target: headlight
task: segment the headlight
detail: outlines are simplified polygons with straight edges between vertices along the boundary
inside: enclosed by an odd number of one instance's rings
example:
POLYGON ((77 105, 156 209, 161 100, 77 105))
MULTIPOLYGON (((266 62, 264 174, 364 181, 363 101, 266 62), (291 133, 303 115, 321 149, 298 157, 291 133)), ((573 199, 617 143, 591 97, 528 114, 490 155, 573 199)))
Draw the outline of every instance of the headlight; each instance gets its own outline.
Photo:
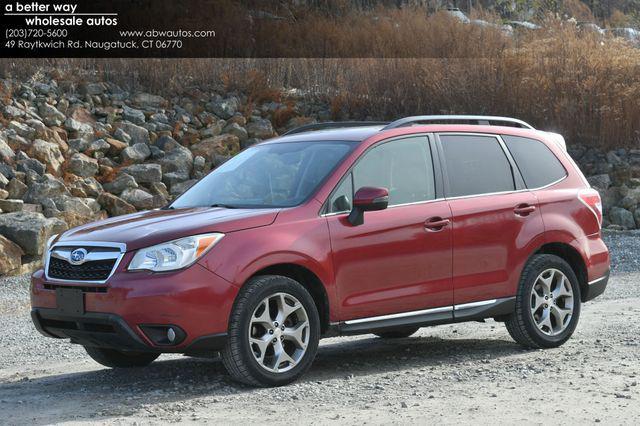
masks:
POLYGON ((129 265, 127 270, 148 270, 156 272, 169 271, 180 269, 189 266, 194 263, 220 240, 225 235, 218 233, 210 233, 182 238, 146 248, 138 250, 129 265))
POLYGON ((43 249, 42 260, 42 265, 44 266, 46 262, 46 258, 49 251, 53 243, 57 238, 59 234, 54 234, 48 239, 44 250, 43 249))

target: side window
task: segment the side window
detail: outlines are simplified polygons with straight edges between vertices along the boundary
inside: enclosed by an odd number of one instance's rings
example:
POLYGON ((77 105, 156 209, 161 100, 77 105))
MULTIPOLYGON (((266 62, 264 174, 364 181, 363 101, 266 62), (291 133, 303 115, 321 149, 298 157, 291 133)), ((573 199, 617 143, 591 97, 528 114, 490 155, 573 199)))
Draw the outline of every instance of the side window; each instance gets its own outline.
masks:
POLYGON ((329 200, 328 213, 349 212, 352 207, 352 199, 354 192, 352 182, 352 174, 349 173, 335 191, 329 200))
POLYGON ((447 170, 448 182, 448 191, 447 196, 453 197, 497 192, 510 191, 515 189, 513 172, 510 164, 496 137, 468 135, 448 135, 444 134, 439 136, 444 154, 444 158, 447 170))
POLYGON ((356 190, 364 186, 383 187, 389 189, 389 206, 430 200, 435 198, 435 189, 433 163, 427 138, 423 136, 390 141, 375 147, 366 153, 353 169, 353 188, 356 190))
POLYGON ((502 137, 513 157, 528 188, 539 188, 550 184, 564 178, 567 174, 566 170, 557 158, 549 149, 545 144, 537 140, 521 137, 503 135, 502 137))

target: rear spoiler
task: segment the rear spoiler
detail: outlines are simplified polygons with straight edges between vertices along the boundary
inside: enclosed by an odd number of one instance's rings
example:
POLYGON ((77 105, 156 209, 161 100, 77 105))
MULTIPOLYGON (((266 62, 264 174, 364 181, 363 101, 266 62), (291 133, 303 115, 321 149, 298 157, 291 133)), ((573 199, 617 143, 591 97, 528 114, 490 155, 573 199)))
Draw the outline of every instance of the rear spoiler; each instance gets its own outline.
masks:
POLYGON ((567 148, 565 140, 563 136, 557 133, 549 132, 545 132, 562 150, 566 152, 567 148))

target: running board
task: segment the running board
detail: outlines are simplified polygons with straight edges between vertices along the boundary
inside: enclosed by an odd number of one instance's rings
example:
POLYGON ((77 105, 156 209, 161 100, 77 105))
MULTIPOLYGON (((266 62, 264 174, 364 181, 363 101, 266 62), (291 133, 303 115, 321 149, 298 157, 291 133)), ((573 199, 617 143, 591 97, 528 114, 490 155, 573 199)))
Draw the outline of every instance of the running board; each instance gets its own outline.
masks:
POLYGON ((339 323, 339 334, 345 335, 354 334, 363 334, 369 332, 408 326, 417 326, 421 327, 434 325, 478 320, 510 314, 515 310, 515 297, 508 297, 443 307, 379 316, 349 320, 339 323))

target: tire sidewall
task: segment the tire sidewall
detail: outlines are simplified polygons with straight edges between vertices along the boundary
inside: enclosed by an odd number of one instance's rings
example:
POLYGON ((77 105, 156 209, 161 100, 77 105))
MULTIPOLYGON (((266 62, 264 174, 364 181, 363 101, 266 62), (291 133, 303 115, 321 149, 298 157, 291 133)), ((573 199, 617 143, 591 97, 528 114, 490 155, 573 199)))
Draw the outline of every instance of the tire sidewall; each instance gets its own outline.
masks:
POLYGON ((577 277, 571 267, 562 259, 555 256, 546 255, 544 261, 540 262, 533 268, 529 270, 526 277, 524 277, 523 287, 520 295, 520 301, 523 305, 524 317, 525 326, 531 338, 538 344, 543 347, 554 347, 560 345, 570 338, 577 326, 579 319, 581 307, 581 295, 577 277), (573 312, 568 327, 562 332, 556 335, 552 336, 543 333, 537 326, 533 317, 530 306, 530 302, 531 292, 538 276, 547 269, 557 269, 564 273, 570 283, 573 293, 573 312))
POLYGON ((241 355, 245 364, 250 371, 251 375, 264 385, 277 386, 292 382, 304 373, 310 366, 316 355, 320 334, 320 322, 316 305, 308 291, 301 285, 295 281, 286 277, 274 276, 269 284, 252 294, 243 308, 238 326, 235 331, 241 355), (249 326, 252 314, 262 300, 275 293, 286 293, 296 298, 303 306, 306 311, 309 323, 309 341, 305 354, 299 363, 291 370, 281 373, 273 373, 266 370, 260 365, 253 355, 253 351, 249 343, 249 326))

